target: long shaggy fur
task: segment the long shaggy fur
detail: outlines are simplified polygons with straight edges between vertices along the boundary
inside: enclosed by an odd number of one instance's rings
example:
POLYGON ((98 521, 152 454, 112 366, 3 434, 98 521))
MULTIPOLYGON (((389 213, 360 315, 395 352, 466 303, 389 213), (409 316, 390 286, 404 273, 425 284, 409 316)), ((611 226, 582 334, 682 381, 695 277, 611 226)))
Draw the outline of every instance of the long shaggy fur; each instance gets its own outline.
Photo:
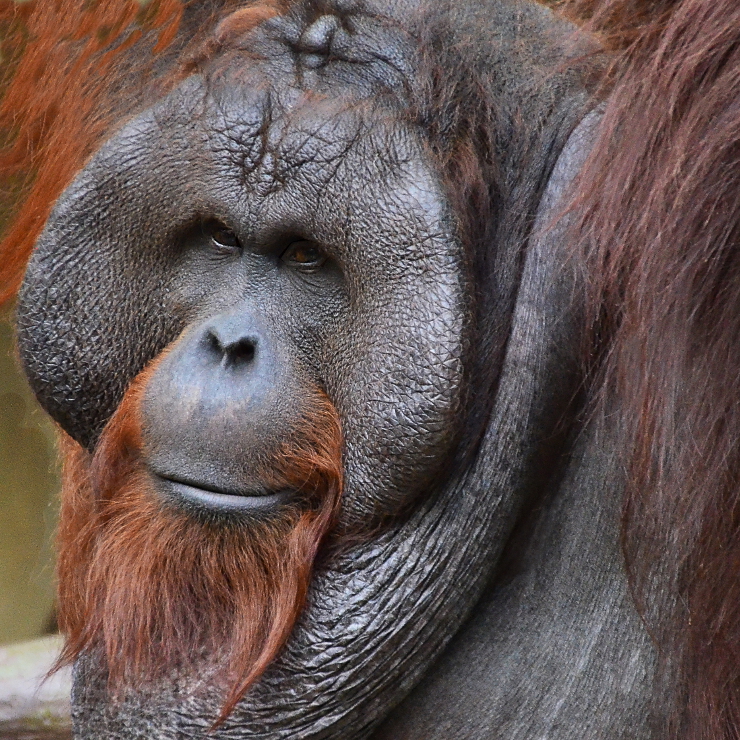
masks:
MULTIPOLYGON (((686 740, 729 740, 740 735, 740 412, 736 398, 740 356, 740 6, 733 0, 561 0, 559 8, 598 35, 611 61, 603 81, 605 111, 600 137, 579 181, 575 197, 574 258, 584 265, 589 279, 588 361, 595 395, 621 429, 628 482, 624 511, 624 547, 635 599, 661 651, 656 707, 673 707, 657 735, 686 740)), ((108 652, 112 683, 123 685, 189 658, 189 642, 219 654, 229 667, 228 708, 280 645, 303 597, 305 564, 281 587, 271 575, 260 586, 237 583, 236 563, 250 558, 260 574, 258 546, 237 528, 215 532, 207 524, 187 521, 157 504, 137 463, 136 402, 128 399, 113 421, 93 460, 77 448, 68 451, 61 542, 62 622, 70 637, 66 659, 99 642, 108 652), (263 619, 245 623, 247 594, 260 594, 263 619), (113 619, 114 609, 130 616, 118 627, 113 619), (209 545, 201 549, 186 544, 196 536, 209 545), (236 616, 240 638, 226 628, 236 616), (166 584, 150 598, 156 577, 166 584), (198 573, 186 584, 186 569, 198 573), (130 538, 116 535, 129 526, 130 538)), ((192 44, 172 40, 183 7, 175 0, 154 2, 141 31, 135 31, 139 6, 133 2, 101 2, 89 13, 86 0, 40 0, 27 6, 0 0, 0 18, 11 63, 0 118, 5 137, 0 173, 12 186, 6 201, 23 189, 22 208, 0 247, 0 300, 13 297, 31 247, 52 203, 113 123, 129 113, 118 101, 140 101, 167 84, 167 69, 187 69, 283 6, 275 1, 236 15, 214 35, 215 19, 192 44), (146 72, 156 57, 158 74, 146 72)), ((477 144, 442 160, 455 182, 454 168, 474 169, 493 134, 473 121, 477 144)), ((274 543, 305 526, 297 512, 291 522, 265 524, 259 552, 271 552, 274 543)), ((456 190, 487 209, 491 196, 477 187, 456 190)), ((432 130, 446 110, 432 110, 420 123, 432 130)), ((438 82, 465 92, 463 83, 448 80, 446 67, 438 82)), ((308 555, 315 546, 304 539, 298 550, 308 555)), ((488 173, 471 181, 496 180, 488 173)))
POLYGON ((28 257, 55 200, 99 144, 114 118, 127 115, 127 107, 138 100, 142 88, 151 81, 155 56, 165 51, 175 38, 184 7, 179 0, 156 0, 145 8, 135 0, 91 3, 86 0, 49 0, 21 5, 11 0, 0 0, 0 34, 3 52, 4 94, 0 108, 0 134, 6 145, 0 153, 0 176, 3 186, 0 197, 6 210, 19 200, 20 206, 0 245, 0 304, 14 296, 20 284, 28 257))
POLYGON ((163 501, 141 461, 139 403, 156 362, 136 379, 105 430, 93 457, 72 441, 66 440, 59 546, 59 621, 67 639, 61 663, 71 663, 85 650, 103 650, 107 663, 110 690, 115 699, 146 682, 205 679, 225 691, 222 720, 283 646, 303 605, 317 548, 336 517, 341 487, 341 438, 336 411, 322 393, 314 391, 306 405, 309 410, 264 472, 262 481, 271 489, 290 488, 299 491, 297 502, 278 514, 261 519, 228 522, 201 520, 163 501))
POLYGON ((591 339, 600 379, 595 391, 610 414, 609 424, 621 423, 628 483, 624 507, 623 542, 634 595, 661 653, 656 708, 674 707, 659 735, 684 740, 727 740, 740 737, 740 406, 737 399, 740 382, 740 5, 733 0, 655 2, 579 0, 570 4, 616 51, 600 137, 580 179, 575 207, 582 215, 575 234, 575 258, 588 267, 591 339))

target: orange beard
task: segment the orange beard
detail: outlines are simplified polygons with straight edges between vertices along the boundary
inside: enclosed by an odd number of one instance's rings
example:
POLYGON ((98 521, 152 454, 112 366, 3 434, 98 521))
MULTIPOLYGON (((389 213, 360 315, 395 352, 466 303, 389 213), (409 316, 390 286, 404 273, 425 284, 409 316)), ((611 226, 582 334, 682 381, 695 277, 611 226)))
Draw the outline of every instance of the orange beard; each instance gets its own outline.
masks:
POLYGON ((84 650, 101 649, 107 661, 109 691, 114 699, 146 684, 178 676, 194 679, 208 671, 209 680, 225 693, 221 722, 282 648, 304 603, 312 567, 319 545, 335 518, 341 489, 341 438, 336 410, 321 392, 311 392, 303 422, 266 469, 263 481, 273 490, 289 487, 300 492, 300 501, 274 516, 229 522, 198 519, 165 502, 157 492, 141 460, 140 402, 152 365, 135 380, 102 435, 93 456, 67 437, 62 440, 65 459, 59 537, 59 621, 67 640, 59 665, 73 662, 84 650))

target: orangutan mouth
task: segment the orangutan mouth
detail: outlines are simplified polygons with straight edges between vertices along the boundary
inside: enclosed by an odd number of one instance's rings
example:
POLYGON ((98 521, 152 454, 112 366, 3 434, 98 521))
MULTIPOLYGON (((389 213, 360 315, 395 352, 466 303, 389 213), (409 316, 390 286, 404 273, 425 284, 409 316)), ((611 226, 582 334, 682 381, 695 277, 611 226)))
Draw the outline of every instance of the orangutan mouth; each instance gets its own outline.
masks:
POLYGON ((227 492, 201 482, 186 481, 159 475, 155 473, 153 476, 157 487, 164 495, 186 506, 195 506, 202 509, 214 512, 264 512, 274 510, 288 503, 294 495, 294 491, 290 490, 270 491, 266 490, 232 491, 227 492))

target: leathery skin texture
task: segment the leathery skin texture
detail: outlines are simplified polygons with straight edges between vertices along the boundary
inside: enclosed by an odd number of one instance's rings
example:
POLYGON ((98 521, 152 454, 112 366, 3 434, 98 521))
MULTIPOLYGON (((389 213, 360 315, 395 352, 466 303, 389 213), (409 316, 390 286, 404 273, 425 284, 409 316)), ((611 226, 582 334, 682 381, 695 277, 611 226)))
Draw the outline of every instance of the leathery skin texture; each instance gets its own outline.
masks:
MULTIPOLYGON (((507 638, 501 624, 535 631, 548 614, 501 596, 504 613, 491 618, 502 647, 493 657, 480 648, 479 684, 457 694, 461 666, 453 659, 481 641, 475 605, 497 600, 500 556, 527 507, 562 483, 579 503, 587 487, 561 463, 579 387, 571 294, 575 279, 565 267, 557 234, 538 237, 588 148, 588 126, 572 133, 587 112, 588 95, 578 73, 555 63, 578 51, 573 29, 536 4, 492 1, 483 4, 423 6, 412 3, 302 3, 266 21, 125 124, 103 145, 59 200, 34 253, 21 294, 18 315, 20 354, 33 389, 48 412, 69 435, 91 451, 133 377, 172 344, 145 403, 146 429, 157 468, 184 478, 207 478, 214 491, 252 487, 252 471, 219 428, 245 423, 242 445, 253 451, 279 440, 299 407, 301 388, 318 385, 336 407, 342 427, 344 486, 335 537, 342 546, 323 553, 312 576, 307 602, 284 649, 221 726, 209 733, 221 705, 215 690, 172 677, 115 702, 108 696, 102 656, 88 651, 76 664, 73 710, 77 738, 404 738, 571 737, 592 706, 565 693, 550 705, 566 708, 563 722, 533 709, 542 686, 537 678, 513 687, 496 672, 526 640, 507 638), (214 321, 221 335, 236 326, 261 363, 258 383, 232 405, 198 397, 186 415, 178 391, 198 373, 203 337, 212 339, 214 321), (490 198, 482 225, 462 208, 444 149, 461 130, 445 104, 471 110, 490 130, 483 190, 490 198), (294 244, 318 245, 322 262, 315 270, 295 270, 286 255, 294 244), (452 91, 435 89, 435 63, 457 78, 476 82, 452 91), (451 707, 475 713, 476 721, 461 721, 451 707), (448 683, 433 684, 437 670, 448 670, 448 683), (519 617, 529 607, 533 624, 519 617), (217 417, 197 417, 215 407, 217 417)), ((626 685, 604 713, 616 737, 626 737, 616 718, 644 713, 642 686, 623 677, 628 663, 636 676, 649 671, 651 656, 630 607, 615 597, 615 612, 625 612, 632 648, 589 674, 597 686, 626 685)), ((572 665, 542 658, 547 684, 566 688, 572 665)), ((608 519, 614 501, 589 501, 583 511, 608 519)), ((606 538, 591 558, 612 563, 616 544, 606 538)), ((543 515, 544 540, 557 541, 558 525, 543 515)), ((612 573, 617 594, 625 590, 621 571, 612 573)))

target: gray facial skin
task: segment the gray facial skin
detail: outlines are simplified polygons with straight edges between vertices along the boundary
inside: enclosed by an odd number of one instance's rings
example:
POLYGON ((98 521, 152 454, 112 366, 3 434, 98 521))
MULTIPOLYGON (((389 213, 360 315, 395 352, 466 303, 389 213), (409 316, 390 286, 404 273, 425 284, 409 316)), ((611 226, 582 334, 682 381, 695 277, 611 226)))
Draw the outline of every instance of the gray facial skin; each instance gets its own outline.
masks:
MULTIPOLYGON (((454 218, 445 205, 438 178, 425 162, 417 138, 390 114, 351 100, 306 102, 298 90, 277 91, 262 74, 236 84, 228 72, 225 80, 207 86, 202 78, 191 79, 107 143, 61 200, 38 247, 21 300, 21 343, 29 376, 48 409, 81 443, 90 444, 90 419, 76 398, 100 387, 96 415, 108 415, 133 374, 184 329, 236 313, 246 334, 260 326, 265 340, 324 388, 340 412, 346 442, 344 515, 349 524, 373 525, 373 518, 396 514, 427 486, 447 456, 456 433, 470 299, 454 218), (307 240, 321 249, 327 261, 313 273, 294 269, 281 257, 296 240, 307 240), (214 221, 233 231, 243 248, 227 255, 206 232, 214 221), (140 348, 120 336, 123 324, 149 340, 140 348), (102 291, 90 302, 78 271, 102 291), (75 338, 73 354, 51 346, 75 338), (145 275, 145 303, 138 303, 139 275, 145 275), (48 307, 62 302, 75 308, 63 315, 48 307), (63 387, 70 391, 59 404, 55 399, 63 387), (60 240, 65 246, 65 259, 58 260, 60 240)), ((167 467, 182 467, 201 444, 195 429, 183 436, 167 467)), ((300 392, 300 383, 288 384, 274 394, 284 399, 300 392)))
MULTIPOLYGON (((498 597, 497 564, 516 523, 533 520, 526 509, 567 477, 561 463, 579 385, 572 285, 558 234, 527 243, 534 223, 546 224, 588 144, 585 133, 572 137, 540 208, 542 193, 564 145, 590 104, 582 83, 564 61, 573 30, 537 5, 493 1, 422 9, 412 2, 372 6, 302 4, 257 30, 243 49, 231 49, 122 127, 97 153, 58 202, 31 261, 18 306, 19 345, 29 380, 46 410, 77 440, 91 449, 134 375, 173 341, 144 401, 149 464, 166 478, 198 483, 204 491, 263 495, 239 454, 239 443, 258 456, 277 443, 299 413, 301 388, 320 386, 337 407, 345 437, 345 479, 339 533, 361 534, 360 542, 322 560, 311 585, 309 601, 286 647, 213 738, 457 738, 512 737, 575 737, 571 727, 543 735, 554 715, 532 709, 545 684, 567 693, 568 661, 550 661, 541 682, 534 667, 522 687, 514 682, 516 650, 537 647, 505 631, 521 621, 533 635, 549 618, 530 606, 533 623, 520 620, 524 602, 498 597), (485 182, 491 221, 472 236, 444 162, 444 149, 465 127, 439 132, 457 106, 490 125, 496 182, 485 182), (247 347, 250 381, 232 374, 211 382, 229 347, 247 347), (289 249, 298 241, 319 247, 324 261, 312 272, 295 268, 289 249), (434 57, 446 74, 465 83, 457 97, 432 89, 434 57), (454 658, 472 651, 479 682, 458 694, 465 671, 454 658), (512 711, 534 717, 529 724, 508 719, 512 711)), ((204 738, 220 707, 207 687, 155 686, 121 703, 109 703, 98 656, 90 654, 77 664, 73 706, 77 738, 204 738)), ((608 581, 621 627, 610 636, 630 646, 591 676, 600 688, 621 682, 626 665, 648 665, 642 633, 625 601, 621 569, 608 581)), ((642 688, 634 680, 603 715, 618 737, 626 708, 638 719, 644 714, 642 688)), ((608 521, 615 499, 580 501, 593 489, 583 482, 568 484, 574 507, 608 521)), ((591 561, 613 563, 617 544, 604 537, 591 561)), ((591 714, 594 700, 584 686, 572 726, 591 714)), ((523 572, 544 553, 526 559, 516 538, 508 550, 523 572)), ((539 525, 541 542, 557 542, 559 519, 539 525)), ((588 604, 591 593, 574 588, 574 597, 588 604)))

